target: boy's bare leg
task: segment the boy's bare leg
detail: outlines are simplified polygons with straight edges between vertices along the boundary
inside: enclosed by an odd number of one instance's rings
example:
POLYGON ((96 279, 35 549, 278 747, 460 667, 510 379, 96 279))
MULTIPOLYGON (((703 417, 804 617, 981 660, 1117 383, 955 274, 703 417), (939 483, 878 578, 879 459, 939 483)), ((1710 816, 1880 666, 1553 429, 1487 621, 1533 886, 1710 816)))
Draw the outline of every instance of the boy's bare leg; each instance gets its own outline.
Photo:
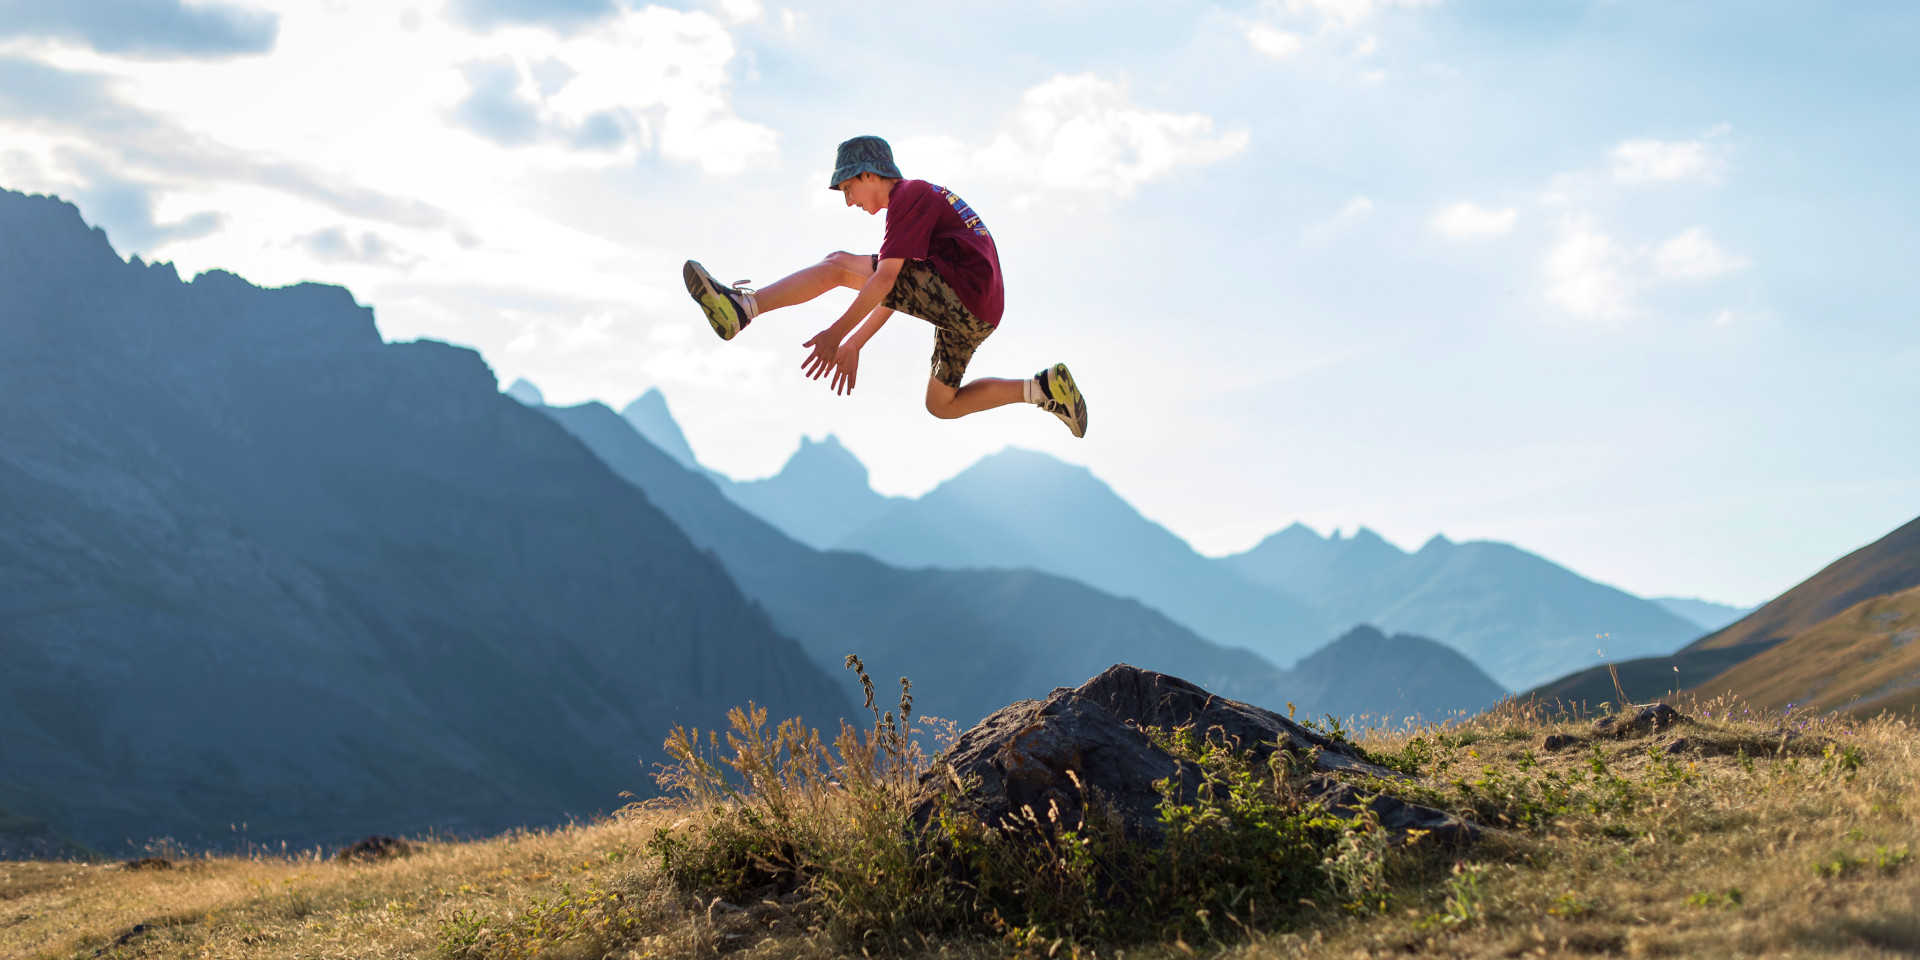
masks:
POLYGON ((817 263, 756 291, 754 297, 759 313, 807 302, 837 287, 861 288, 873 274, 872 256, 836 252, 817 263))
POLYGON ((1024 380, 982 378, 971 381, 956 389, 930 377, 926 394, 926 404, 928 411, 938 418, 953 419, 977 412, 1024 401, 1024 380))

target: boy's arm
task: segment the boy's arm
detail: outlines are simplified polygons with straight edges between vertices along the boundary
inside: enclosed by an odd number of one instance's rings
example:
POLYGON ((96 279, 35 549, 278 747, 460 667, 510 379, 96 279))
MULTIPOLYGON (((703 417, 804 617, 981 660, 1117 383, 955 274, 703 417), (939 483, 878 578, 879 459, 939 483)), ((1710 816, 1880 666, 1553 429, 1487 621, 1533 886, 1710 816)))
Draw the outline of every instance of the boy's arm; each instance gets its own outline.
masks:
POLYGON ((844 342, 843 347, 858 351, 874 336, 894 312, 891 308, 879 307, 872 311, 865 322, 844 342))
MULTIPOLYGON (((826 374, 833 366, 834 359, 842 342, 859 321, 875 311, 891 291, 904 263, 904 259, 894 258, 881 260, 878 268, 863 286, 853 302, 836 322, 802 344, 813 351, 803 363, 803 369, 810 378, 817 378, 826 374)), ((865 334, 869 339, 884 321, 884 316, 865 334)), ((864 346, 865 337, 859 343, 864 346)))

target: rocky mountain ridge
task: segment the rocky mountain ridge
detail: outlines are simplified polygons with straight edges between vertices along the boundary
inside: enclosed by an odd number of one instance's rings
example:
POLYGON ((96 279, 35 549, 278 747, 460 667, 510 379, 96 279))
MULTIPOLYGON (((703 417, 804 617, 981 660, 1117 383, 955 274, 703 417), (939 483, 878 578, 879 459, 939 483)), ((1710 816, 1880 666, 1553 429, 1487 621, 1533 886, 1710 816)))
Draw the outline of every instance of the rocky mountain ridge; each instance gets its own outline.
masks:
POLYGON ((388 343, 345 289, 307 284, 269 291, 217 270, 184 282, 170 265, 122 260, 72 206, 51 198, 0 191, 0 339, 0 665, 0 809, 98 849, 115 851, 161 835, 200 845, 277 841, 308 843, 431 829, 480 834, 614 809, 652 786, 643 763, 675 722, 711 726, 744 701, 826 722, 851 710, 843 693, 668 518, 550 420, 500 395, 494 377, 475 352, 432 342, 388 343))

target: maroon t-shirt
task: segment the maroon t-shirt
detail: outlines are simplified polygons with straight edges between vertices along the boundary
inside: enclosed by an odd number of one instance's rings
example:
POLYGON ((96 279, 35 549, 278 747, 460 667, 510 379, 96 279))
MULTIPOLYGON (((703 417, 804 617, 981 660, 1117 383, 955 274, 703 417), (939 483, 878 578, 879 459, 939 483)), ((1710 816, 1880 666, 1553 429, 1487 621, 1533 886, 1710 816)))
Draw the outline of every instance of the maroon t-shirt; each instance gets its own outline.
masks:
POLYGON ((980 320, 996 328, 1004 310, 1004 293, 1001 271, 993 238, 977 214, 953 192, 921 180, 903 180, 894 187, 887 210, 885 235, 879 251, 880 259, 929 260, 965 306, 980 320))

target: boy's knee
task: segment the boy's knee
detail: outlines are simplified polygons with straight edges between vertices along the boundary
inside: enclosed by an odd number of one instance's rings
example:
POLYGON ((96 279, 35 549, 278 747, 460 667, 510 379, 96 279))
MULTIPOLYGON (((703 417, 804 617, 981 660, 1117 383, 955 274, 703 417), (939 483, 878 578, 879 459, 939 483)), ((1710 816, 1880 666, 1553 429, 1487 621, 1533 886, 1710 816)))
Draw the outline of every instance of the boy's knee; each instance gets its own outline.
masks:
POLYGON ((870 257, 841 251, 835 251, 824 258, 824 262, 838 268, 842 274, 842 283, 856 286, 861 285, 870 274, 870 257))
POLYGON ((945 419, 953 419, 961 415, 956 411, 955 402, 957 392, 950 389, 943 396, 931 391, 927 394, 925 403, 927 411, 936 418, 945 419))

